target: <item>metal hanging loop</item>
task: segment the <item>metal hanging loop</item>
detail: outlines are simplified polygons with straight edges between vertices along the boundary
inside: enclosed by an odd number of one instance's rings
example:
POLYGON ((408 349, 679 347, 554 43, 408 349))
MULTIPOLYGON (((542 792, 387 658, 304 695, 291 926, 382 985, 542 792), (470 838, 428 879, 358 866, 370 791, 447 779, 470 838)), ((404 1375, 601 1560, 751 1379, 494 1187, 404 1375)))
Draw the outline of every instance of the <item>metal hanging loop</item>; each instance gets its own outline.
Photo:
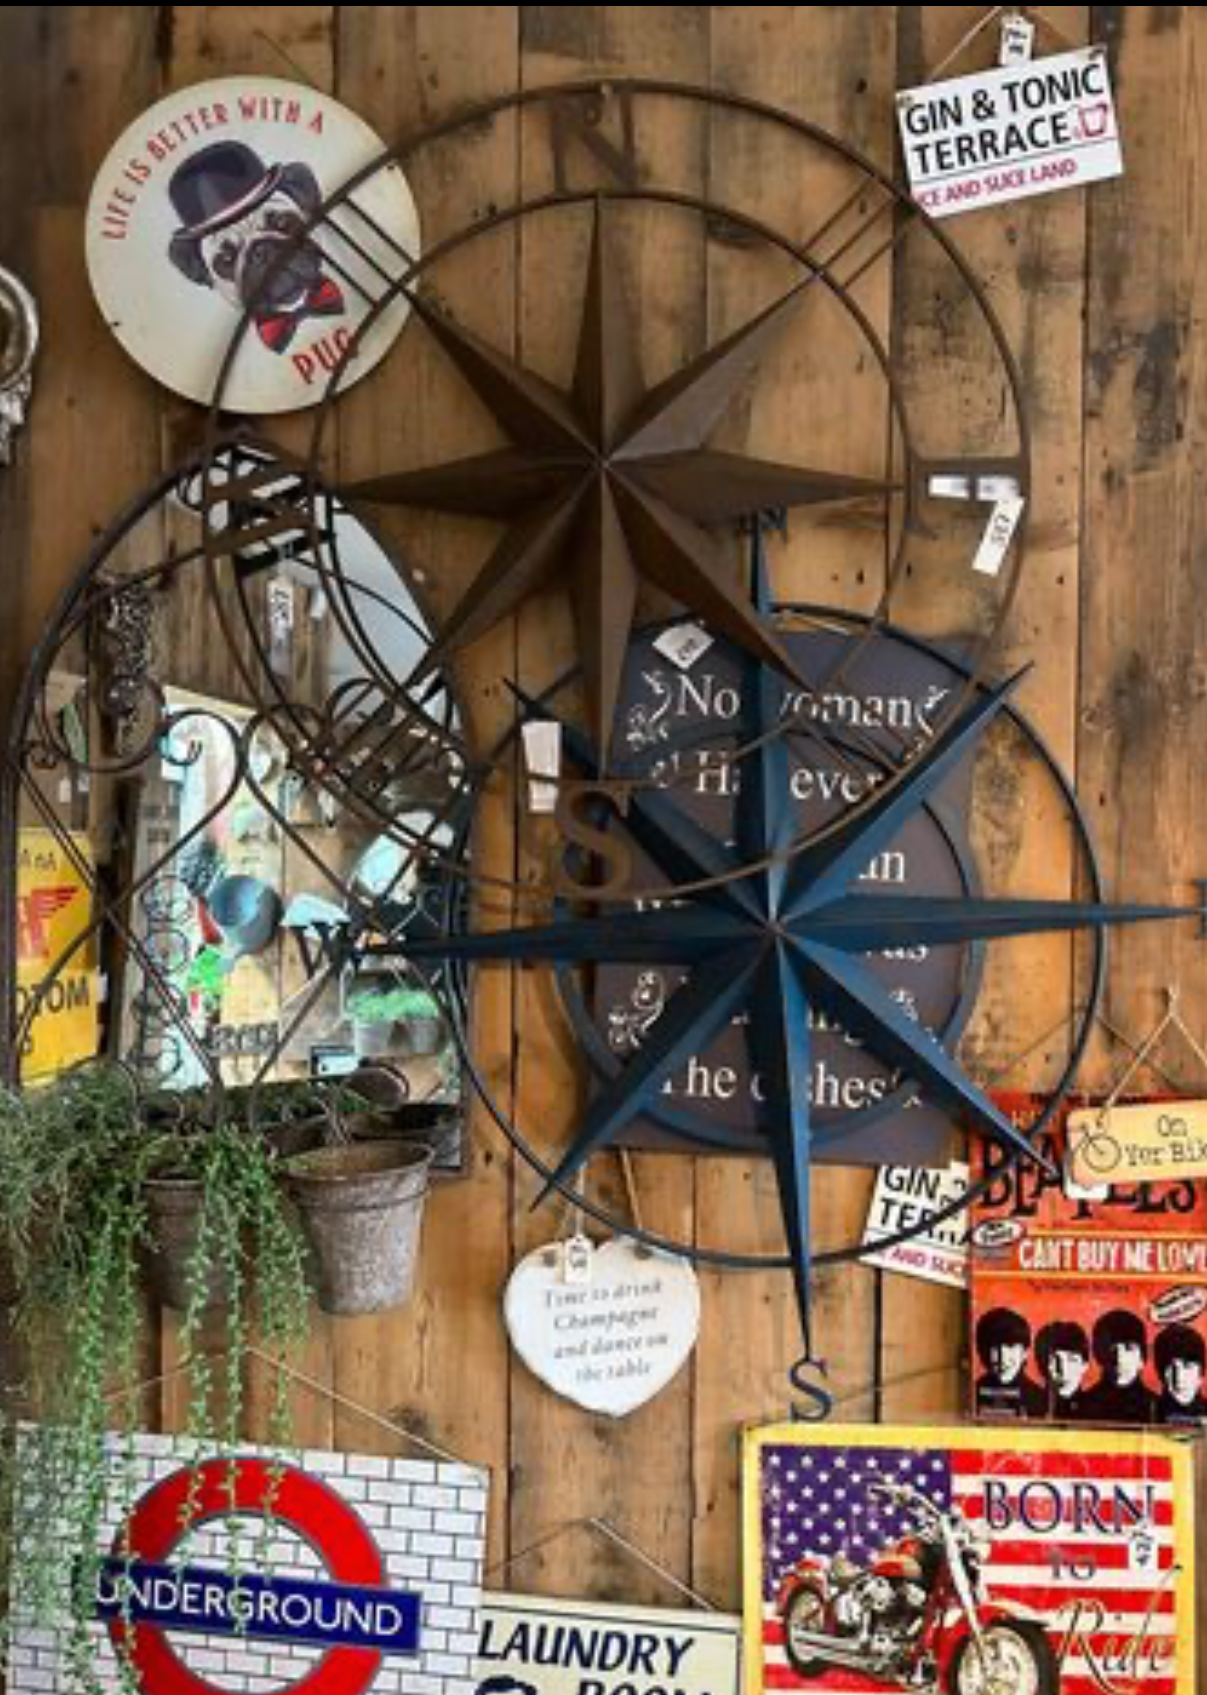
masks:
POLYGON ((39 314, 32 294, 12 272, 0 264, 0 465, 11 464, 13 439, 23 424, 32 392, 32 370, 39 339, 39 314))

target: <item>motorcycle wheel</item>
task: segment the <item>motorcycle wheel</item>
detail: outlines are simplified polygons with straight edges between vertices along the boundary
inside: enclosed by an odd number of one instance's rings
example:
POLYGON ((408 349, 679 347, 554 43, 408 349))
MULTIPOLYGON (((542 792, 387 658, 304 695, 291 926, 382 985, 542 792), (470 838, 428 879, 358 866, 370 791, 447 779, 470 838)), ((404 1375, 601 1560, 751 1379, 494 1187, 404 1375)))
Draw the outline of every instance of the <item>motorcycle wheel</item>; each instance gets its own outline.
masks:
POLYGON ((952 1661, 948 1684, 950 1695, 1058 1695, 1058 1679, 1055 1657, 1045 1634, 1039 1626, 1021 1622, 996 1622, 982 1631, 983 1651, 972 1636, 961 1643, 952 1661))
POLYGON ((825 1669, 825 1662, 816 1657, 815 1651, 809 1652, 798 1647, 797 1636, 806 1632, 815 1634, 825 1629, 825 1599, 820 1590, 808 1584, 803 1584, 792 1596, 784 1612, 784 1634, 786 1655, 792 1668, 801 1678, 815 1676, 825 1669))

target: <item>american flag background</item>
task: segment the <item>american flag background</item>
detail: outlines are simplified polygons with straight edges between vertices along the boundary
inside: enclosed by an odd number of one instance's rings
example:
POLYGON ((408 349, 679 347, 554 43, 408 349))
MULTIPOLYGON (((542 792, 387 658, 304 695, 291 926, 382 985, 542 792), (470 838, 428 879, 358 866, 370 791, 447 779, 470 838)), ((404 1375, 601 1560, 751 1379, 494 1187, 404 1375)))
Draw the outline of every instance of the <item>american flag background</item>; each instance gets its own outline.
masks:
MULTIPOLYGON (((900 1686, 841 1668, 804 1679, 789 1664, 776 1599, 780 1584, 801 1559, 830 1560, 840 1553, 856 1566, 867 1567, 883 1547, 916 1530, 914 1522, 868 1490, 878 1479, 909 1484, 946 1512, 954 1510, 989 1535, 990 1555, 984 1568, 987 1602, 1043 1625, 1059 1665, 1059 1695, 1186 1695, 1193 1681, 1190 1526, 1177 1515, 1189 1512, 1189 1458, 1164 1441, 1099 1433, 1017 1433, 989 1442, 985 1432, 875 1432, 897 1440, 849 1444, 835 1431, 794 1435, 800 1427, 778 1427, 775 1432, 755 1433, 754 1466, 746 1474, 758 1497, 748 1505, 748 1533, 757 1533, 757 1667, 762 1676, 748 1678, 748 1692, 808 1689, 874 1695, 900 1686), (791 1432, 793 1440, 759 1439, 791 1432)), ((756 1586, 750 1578, 747 1599, 753 1607, 756 1586)))

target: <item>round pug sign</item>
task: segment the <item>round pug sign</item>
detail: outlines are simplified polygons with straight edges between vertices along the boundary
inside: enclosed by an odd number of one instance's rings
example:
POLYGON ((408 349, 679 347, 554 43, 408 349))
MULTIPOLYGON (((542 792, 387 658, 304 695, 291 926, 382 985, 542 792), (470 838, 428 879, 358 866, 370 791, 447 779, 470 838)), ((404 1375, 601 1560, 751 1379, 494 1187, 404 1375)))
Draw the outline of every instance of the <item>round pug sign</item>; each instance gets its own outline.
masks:
POLYGON ((386 149, 371 129, 341 104, 305 86, 270 78, 240 77, 199 84, 166 98, 128 128, 113 147, 96 178, 87 215, 87 259, 93 290, 107 322, 129 354, 164 385, 198 402, 212 400, 221 374, 223 410, 275 414, 318 403, 355 336, 355 352, 344 368, 343 387, 363 377, 383 358, 404 324, 409 308, 404 296, 389 302, 359 337, 357 332, 386 287, 382 276, 398 277, 419 254, 419 222, 408 184, 397 165, 373 174, 299 243, 297 237, 322 201, 386 149))

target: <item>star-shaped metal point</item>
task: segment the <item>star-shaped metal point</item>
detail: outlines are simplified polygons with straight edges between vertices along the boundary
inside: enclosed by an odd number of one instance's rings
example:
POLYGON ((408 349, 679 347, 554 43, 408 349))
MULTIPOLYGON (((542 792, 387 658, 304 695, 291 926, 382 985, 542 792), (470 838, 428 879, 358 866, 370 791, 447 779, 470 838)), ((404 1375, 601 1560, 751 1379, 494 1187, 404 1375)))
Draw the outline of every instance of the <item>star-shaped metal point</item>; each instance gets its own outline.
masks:
POLYGON ((412 297, 414 309, 510 439, 510 446, 457 461, 347 485, 339 491, 347 500, 411 506, 500 519, 509 526, 425 657, 417 677, 433 671, 451 652, 477 640, 550 578, 567 585, 573 599, 590 734, 606 755, 641 579, 646 579, 748 653, 807 688, 773 629, 730 582, 726 563, 709 528, 759 510, 885 495, 896 485, 708 449, 706 440, 791 315, 812 278, 806 278, 748 323, 651 390, 642 379, 635 323, 625 296, 608 202, 597 202, 575 370, 569 390, 557 388, 463 327, 423 296, 412 297))
MULTIPOLYGON (((759 745, 744 754, 735 843, 720 844, 661 791, 635 788, 624 825, 671 885, 726 878, 676 906, 565 919, 486 934, 434 938, 405 945, 410 957, 421 959, 682 966, 688 973, 635 1056, 601 1085, 542 1196, 566 1182, 656 1102, 665 1083, 742 1011, 768 1109, 765 1127, 775 1161, 785 1229, 806 1335, 810 1252, 809 1177, 812 1135, 810 1011, 816 1007, 887 1066, 915 1081, 925 1097, 1014 1152, 1048 1163, 927 1029, 907 1015, 871 971, 863 956, 887 948, 946 945, 1045 932, 1096 929, 1143 920, 1202 915, 1204 909, 965 897, 895 896, 862 892, 859 876, 960 763, 1007 702, 1017 676, 972 703, 913 761, 901 781, 819 839, 800 844, 784 739, 760 733, 780 721, 784 684, 765 667, 755 665, 746 730, 759 745)), ((597 774, 600 763, 585 736, 563 724, 564 752, 587 772, 597 774)), ((548 718, 548 709, 525 701, 530 710, 548 718)))

